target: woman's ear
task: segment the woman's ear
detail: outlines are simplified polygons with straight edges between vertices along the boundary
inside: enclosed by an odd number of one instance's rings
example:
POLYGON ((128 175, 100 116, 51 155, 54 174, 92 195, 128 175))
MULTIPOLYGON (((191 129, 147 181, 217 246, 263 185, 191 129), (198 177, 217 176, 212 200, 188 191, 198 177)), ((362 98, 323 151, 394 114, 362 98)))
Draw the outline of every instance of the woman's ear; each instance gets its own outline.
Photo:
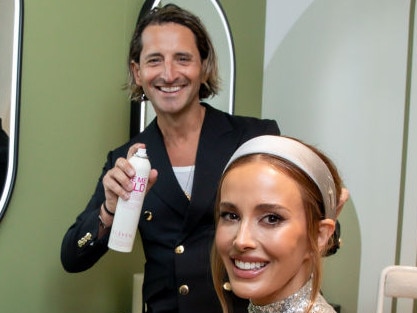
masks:
POLYGON ((318 246, 320 250, 320 252, 322 252, 327 248, 328 242, 333 233, 335 229, 335 221, 331 219, 324 219, 319 222, 319 227, 318 232, 319 230, 318 239, 318 246))

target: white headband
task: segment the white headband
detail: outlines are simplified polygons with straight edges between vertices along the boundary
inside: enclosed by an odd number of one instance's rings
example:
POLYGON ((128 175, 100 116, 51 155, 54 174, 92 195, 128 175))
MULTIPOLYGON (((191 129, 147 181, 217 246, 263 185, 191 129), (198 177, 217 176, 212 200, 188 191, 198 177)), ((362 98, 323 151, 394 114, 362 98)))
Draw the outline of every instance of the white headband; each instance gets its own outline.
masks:
POLYGON ((283 158, 294 164, 303 171, 313 180, 320 190, 324 202, 325 212, 325 217, 336 220, 336 201, 335 199, 336 193, 334 181, 329 169, 322 159, 312 150, 303 144, 295 140, 286 137, 269 135, 264 135, 252 139, 246 142, 239 147, 232 156, 226 166, 224 171, 237 159, 246 155, 262 153, 283 158))

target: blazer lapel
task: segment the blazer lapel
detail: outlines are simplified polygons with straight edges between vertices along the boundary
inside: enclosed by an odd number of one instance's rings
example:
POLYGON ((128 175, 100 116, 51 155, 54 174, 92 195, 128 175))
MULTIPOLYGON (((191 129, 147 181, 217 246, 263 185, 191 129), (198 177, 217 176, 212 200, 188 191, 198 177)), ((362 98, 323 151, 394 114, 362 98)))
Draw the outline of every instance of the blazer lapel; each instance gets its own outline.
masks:
POLYGON ((224 113, 206 104, 206 111, 199 142, 196 159, 196 163, 191 201, 189 202, 182 190, 174 174, 166 149, 164 145, 162 136, 155 120, 148 126, 137 141, 146 143, 147 151, 152 168, 158 168, 158 178, 156 184, 149 191, 165 202, 167 206, 184 216, 183 232, 183 236, 180 240, 184 239, 189 232, 195 227, 202 218, 210 218, 210 223, 213 221, 214 203, 221 174, 226 164, 233 152, 237 149, 242 135, 238 129, 237 131, 229 121, 224 113))
POLYGON ((189 202, 182 190, 174 174, 163 140, 162 135, 158 127, 155 119, 143 132, 144 138, 143 142, 146 144, 148 156, 152 167, 158 169, 158 176, 157 181, 150 191, 155 194, 166 203, 166 205, 181 214, 185 214, 187 208, 189 204, 189 202))
POLYGON ((232 153, 237 149, 241 135, 233 127, 223 113, 207 105, 206 115, 202 129, 197 154, 195 173, 190 207, 187 213, 184 226, 184 234, 189 233, 190 229, 198 225, 198 221, 205 215, 213 221, 214 203, 220 177, 223 170, 232 153))

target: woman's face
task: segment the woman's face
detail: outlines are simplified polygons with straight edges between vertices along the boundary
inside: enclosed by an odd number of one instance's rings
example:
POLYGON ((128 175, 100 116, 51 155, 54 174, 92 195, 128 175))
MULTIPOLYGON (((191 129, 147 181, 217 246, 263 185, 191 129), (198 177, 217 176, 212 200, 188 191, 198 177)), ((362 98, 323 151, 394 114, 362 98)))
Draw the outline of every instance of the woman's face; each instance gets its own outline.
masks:
POLYGON ((311 270, 310 261, 310 250, 307 238, 306 218, 300 191, 296 182, 264 161, 257 161, 244 164, 230 170, 225 177, 221 187, 219 219, 216 234, 215 244, 221 258, 225 265, 233 292, 241 298, 250 298, 254 304, 263 305, 278 301, 287 297, 302 287, 310 277, 311 270))

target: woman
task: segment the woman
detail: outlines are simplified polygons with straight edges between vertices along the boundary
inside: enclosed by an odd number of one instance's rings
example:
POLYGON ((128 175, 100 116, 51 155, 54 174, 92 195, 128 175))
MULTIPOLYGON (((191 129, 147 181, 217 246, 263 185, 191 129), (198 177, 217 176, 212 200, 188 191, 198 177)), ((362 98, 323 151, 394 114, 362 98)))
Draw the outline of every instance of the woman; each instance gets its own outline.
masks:
POLYGON ((216 234, 212 257, 212 268, 215 287, 225 313, 229 312, 227 290, 232 290, 238 297, 250 299, 249 312, 298 312, 302 313, 335 312, 320 294, 321 266, 321 258, 332 244, 331 239, 335 228, 338 206, 336 199, 341 199, 342 181, 332 162, 315 148, 290 138, 266 135, 249 140, 234 153, 226 167, 220 182, 215 212, 216 224, 216 234))

